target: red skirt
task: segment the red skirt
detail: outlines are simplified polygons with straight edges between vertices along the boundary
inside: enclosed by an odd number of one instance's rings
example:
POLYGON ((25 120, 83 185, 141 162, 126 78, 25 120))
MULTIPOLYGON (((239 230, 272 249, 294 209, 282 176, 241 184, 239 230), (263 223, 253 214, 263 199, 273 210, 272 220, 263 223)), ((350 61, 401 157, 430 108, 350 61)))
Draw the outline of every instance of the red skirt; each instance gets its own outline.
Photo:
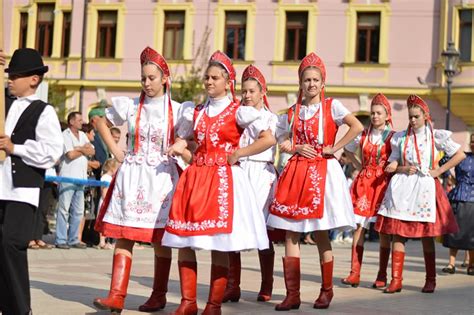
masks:
POLYGON ((103 234, 104 236, 117 239, 125 239, 142 242, 157 243, 161 244, 161 240, 164 233, 164 228, 156 228, 152 229, 124 226, 108 223, 103 221, 104 217, 112 196, 116 177, 114 176, 110 184, 98 214, 94 227, 96 231, 103 234))
POLYGON ((459 229, 450 204, 445 192, 438 179, 435 179, 436 193, 436 220, 434 223, 426 222, 406 221, 382 216, 378 214, 375 230, 380 233, 392 235, 397 235, 409 238, 434 237, 452 233, 456 233, 459 229))
POLYGON ((383 199, 391 177, 385 173, 381 167, 373 168, 375 167, 367 167, 362 170, 353 182, 351 189, 351 195, 354 208, 354 213, 360 216, 367 217, 371 217, 375 216, 383 199))
POLYGON ((323 218, 324 206, 325 188, 327 168, 327 159, 323 158, 308 159, 296 154, 290 158, 281 175, 278 181, 277 188, 274 199, 269 210, 273 215, 294 220, 312 219, 323 218))
POLYGON ((199 161, 186 168, 179 180, 174 194, 168 222, 166 227, 166 231, 173 234, 183 236, 212 235, 222 233, 232 233, 232 227, 234 208, 234 196, 232 170, 230 166, 226 164, 222 165, 215 164, 210 166, 200 163, 199 161))

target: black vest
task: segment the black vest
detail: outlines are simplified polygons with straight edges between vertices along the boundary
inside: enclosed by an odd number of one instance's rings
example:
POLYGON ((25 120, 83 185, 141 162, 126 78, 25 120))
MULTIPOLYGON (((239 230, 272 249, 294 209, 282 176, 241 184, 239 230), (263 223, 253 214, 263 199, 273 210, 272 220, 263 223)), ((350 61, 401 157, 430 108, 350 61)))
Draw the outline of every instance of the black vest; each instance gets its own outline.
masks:
MULTIPOLYGON (((40 116, 47 104, 40 100, 36 100, 31 103, 24 111, 21 115, 11 135, 11 141, 15 144, 24 144, 27 139, 35 140, 36 136, 36 127, 40 116)), ((13 187, 37 187, 42 188, 44 184, 44 180, 45 170, 28 165, 24 163, 21 157, 12 154, 11 158, 13 187)), ((12 103, 15 100, 7 96, 6 97, 6 111, 7 115, 12 103)))

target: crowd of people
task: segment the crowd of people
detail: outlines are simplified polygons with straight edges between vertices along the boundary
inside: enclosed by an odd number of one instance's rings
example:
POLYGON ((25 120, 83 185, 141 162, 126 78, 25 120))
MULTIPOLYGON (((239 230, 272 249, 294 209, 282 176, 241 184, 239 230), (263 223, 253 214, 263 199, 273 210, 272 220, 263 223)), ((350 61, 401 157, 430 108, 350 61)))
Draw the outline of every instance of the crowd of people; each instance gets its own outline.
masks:
MULTIPOLYGON (((379 270, 372 288, 384 288, 383 293, 401 292, 407 239, 421 239, 426 272, 422 293, 434 293, 436 286, 435 237, 443 237, 443 246, 450 248, 450 262, 442 271, 454 274, 456 253, 459 249, 469 251, 467 274, 474 275, 473 158, 451 139, 451 131, 433 129, 428 104, 416 94, 407 98, 409 125, 405 131, 393 131, 390 101, 381 92, 372 98, 369 124, 366 128, 339 100, 325 97, 326 69, 321 58, 312 52, 301 61, 295 81, 299 86, 297 102, 281 115, 274 114, 268 101, 265 76, 255 66, 249 65, 242 74, 241 99, 235 93, 236 72, 229 57, 217 50, 210 58, 203 80, 207 98, 203 104, 179 103, 171 99, 171 71, 166 61, 158 52, 147 46, 140 55, 142 90, 138 98, 112 97, 111 106, 99 106, 90 110, 86 124, 80 112, 71 112, 62 131, 56 114, 52 107, 38 99, 36 89, 48 70, 37 51, 30 49, 16 50, 8 66, 7 115, 4 134, 0 134, 0 149, 6 153, 6 160, 0 163, 0 226, 0 310, 6 315, 31 313, 26 249, 52 249, 42 239, 43 232, 49 230, 45 214, 55 191, 57 195, 56 237, 54 246, 59 249, 85 249, 89 243, 100 249, 114 249, 109 296, 94 299, 93 304, 100 309, 121 312, 125 305, 134 251, 141 242, 154 246, 154 281, 150 297, 138 308, 145 313, 165 308, 173 249, 177 249, 182 300, 174 314, 198 314, 196 249, 210 251, 212 260, 208 301, 202 314, 220 314, 222 303, 240 300, 241 251, 258 250, 261 274, 261 285, 256 299, 264 303, 272 298, 275 253, 273 242, 284 242, 283 268, 286 291, 285 299, 275 306, 276 312, 300 308, 300 242, 316 243, 322 280, 320 291, 312 307, 318 309, 328 308, 333 300, 333 271, 332 234, 342 232, 352 243, 350 273, 341 282, 356 288, 360 282, 366 232, 372 228, 380 234, 379 270), (438 178, 453 167, 457 182, 448 197, 438 178), (274 166, 277 148, 288 159, 279 173, 274 166), (120 146, 121 126, 127 129, 125 150, 120 146), (84 184, 89 179, 110 184, 94 188, 84 184), (386 273, 391 255, 391 282, 386 273), (45 174, 56 178, 57 184, 45 180, 45 174), (347 125, 344 134, 336 136, 341 125, 347 125), (446 157, 443 164, 438 163, 442 154, 446 157)), ((0 52, 0 63, 5 64, 5 55, 0 52)), ((470 146, 474 150, 474 135, 470 146)))

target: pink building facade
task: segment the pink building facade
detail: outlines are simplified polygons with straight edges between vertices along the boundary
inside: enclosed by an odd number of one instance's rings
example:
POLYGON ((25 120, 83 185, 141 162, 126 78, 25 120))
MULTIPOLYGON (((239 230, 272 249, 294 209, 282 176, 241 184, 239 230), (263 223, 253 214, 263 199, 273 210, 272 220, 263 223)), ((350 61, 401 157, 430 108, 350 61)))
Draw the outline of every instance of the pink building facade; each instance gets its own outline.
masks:
POLYGON ((92 103, 118 95, 137 96, 140 90, 139 54, 144 47, 151 46, 167 57, 175 81, 186 76, 192 68, 202 66, 214 50, 223 50, 233 57, 239 77, 245 67, 251 62, 261 69, 267 78, 270 103, 273 111, 285 110, 294 102, 298 88, 297 67, 302 56, 314 50, 325 61, 327 69, 327 95, 341 100, 347 108, 362 117, 368 115, 372 95, 382 91, 391 101, 394 109, 394 128, 398 130, 406 128, 408 122, 405 100, 409 94, 416 93, 428 101, 433 114, 436 128, 445 128, 447 92, 441 52, 446 49, 448 41, 452 40, 461 55, 458 74, 453 78, 450 128, 455 134, 455 140, 467 146, 474 122, 474 33, 472 27, 474 0, 422 0, 418 1, 356 0, 339 1, 327 0, 76 0, 4 0, 4 48, 9 56, 19 47, 32 47, 40 50, 50 68, 47 78, 48 82, 64 87, 67 95, 73 95, 65 102, 68 110, 80 110, 86 115, 92 103))

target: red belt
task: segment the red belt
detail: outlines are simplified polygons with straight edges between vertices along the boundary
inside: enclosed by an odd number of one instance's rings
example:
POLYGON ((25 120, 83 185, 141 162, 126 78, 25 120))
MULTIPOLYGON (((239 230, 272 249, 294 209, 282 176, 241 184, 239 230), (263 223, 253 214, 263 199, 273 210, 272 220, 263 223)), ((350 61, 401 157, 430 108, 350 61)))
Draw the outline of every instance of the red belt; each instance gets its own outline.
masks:
POLYGON ((198 166, 204 166, 202 165, 211 166, 217 165, 220 166, 228 165, 227 158, 227 153, 221 152, 218 152, 214 153, 196 153, 193 159, 194 163, 198 166))

